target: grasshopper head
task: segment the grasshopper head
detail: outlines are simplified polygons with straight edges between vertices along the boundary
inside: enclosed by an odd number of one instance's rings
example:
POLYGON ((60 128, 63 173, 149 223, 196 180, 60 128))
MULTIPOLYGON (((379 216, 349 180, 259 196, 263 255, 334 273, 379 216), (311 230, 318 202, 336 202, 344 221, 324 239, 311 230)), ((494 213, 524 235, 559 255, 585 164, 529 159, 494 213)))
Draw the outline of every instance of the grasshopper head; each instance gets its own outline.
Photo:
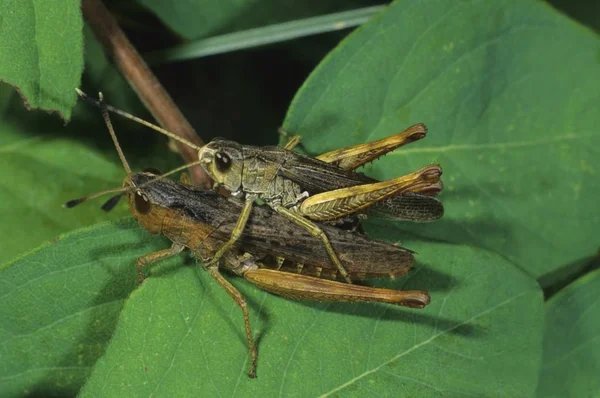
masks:
POLYGON ((214 139, 199 150, 199 158, 202 166, 215 182, 223 186, 230 191, 235 192, 242 188, 242 181, 244 160, 242 146, 236 142, 220 139, 214 139))

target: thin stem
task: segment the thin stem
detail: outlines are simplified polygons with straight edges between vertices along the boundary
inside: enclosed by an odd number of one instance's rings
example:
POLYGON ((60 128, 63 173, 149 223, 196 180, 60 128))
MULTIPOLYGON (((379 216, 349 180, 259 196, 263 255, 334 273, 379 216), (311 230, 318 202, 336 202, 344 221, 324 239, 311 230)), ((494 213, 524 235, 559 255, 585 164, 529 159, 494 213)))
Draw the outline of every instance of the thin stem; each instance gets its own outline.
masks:
POLYGON ((202 39, 164 50, 153 52, 145 55, 145 59, 151 64, 158 64, 197 58, 285 41, 312 35, 345 29, 361 25, 386 6, 374 6, 336 13, 278 24, 202 39))

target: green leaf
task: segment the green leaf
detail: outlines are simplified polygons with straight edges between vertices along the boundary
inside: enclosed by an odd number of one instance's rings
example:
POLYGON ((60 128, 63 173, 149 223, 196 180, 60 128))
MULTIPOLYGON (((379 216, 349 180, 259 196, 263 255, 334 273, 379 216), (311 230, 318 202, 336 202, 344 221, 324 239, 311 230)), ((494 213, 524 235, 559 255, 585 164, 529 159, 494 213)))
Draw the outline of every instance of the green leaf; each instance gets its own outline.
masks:
POLYGON ((0 80, 8 83, 16 88, 22 96, 27 108, 38 108, 59 113, 63 119, 68 120, 71 114, 71 109, 77 101, 74 89, 78 87, 83 69, 82 19, 79 0, 62 0, 59 5, 53 2, 44 0, 2 0, 0 4, 0 80))
POLYGON ((278 0, 215 0, 198 2, 193 0, 180 1, 173 3, 169 3, 159 0, 139 0, 139 2, 151 10, 164 22, 171 28, 186 39, 195 39, 207 36, 226 33, 310 17, 327 13, 345 10, 365 4, 372 5, 372 1, 356 0, 340 2, 332 1, 324 1, 307 3, 288 0, 284 1, 278 0))
POLYGON ((600 282, 600 270, 596 270, 573 283, 546 303, 546 310, 543 365, 537 393, 538 397, 585 397, 596 396, 600 390, 600 380, 597 376, 600 372, 600 320, 598 313, 600 282))
POLYGON ((26 395, 51 396, 75 395, 84 382, 96 360, 102 355, 113 332, 124 300, 136 286, 134 258, 158 246, 156 238, 151 240, 133 221, 112 224, 102 224, 60 237, 9 264, 2 267, 0 273, 0 295, 2 302, 0 309, 0 396, 22 396, 26 395))
POLYGON ((204 270, 180 267, 150 278, 126 302, 113 338, 105 354, 98 362, 81 396, 218 396, 286 396, 300 392, 305 396, 346 394, 357 395, 373 394, 388 395, 401 391, 410 396, 446 394, 524 396, 532 394, 537 384, 542 342, 542 295, 536 283, 501 257, 478 249, 442 244, 423 244, 412 247, 423 254, 418 258, 423 262, 409 278, 380 284, 393 288, 428 289, 432 290, 432 305, 421 311, 382 305, 303 303, 283 299, 258 290, 238 278, 230 278, 248 299, 253 327, 259 342, 258 379, 248 379, 248 355, 240 310, 204 270))
POLYGON ((425 122, 430 129, 427 138, 395 152, 367 167, 365 172, 377 178, 387 179, 410 172, 433 162, 440 163, 444 170, 445 191, 440 198, 445 202, 446 214, 441 222, 419 225, 398 223, 395 227, 409 234, 482 247, 505 256, 537 278, 591 255, 597 250, 597 242, 590 238, 600 229, 600 218, 596 211, 600 187, 597 182, 600 165, 600 115, 596 105, 600 99, 599 41, 597 36, 556 12, 542 2, 515 0, 486 1, 476 0, 445 2, 428 0, 419 2, 399 1, 348 37, 315 70, 295 97, 284 124, 285 131, 302 134, 303 142, 310 153, 317 154, 343 146, 380 139, 418 122, 425 122))

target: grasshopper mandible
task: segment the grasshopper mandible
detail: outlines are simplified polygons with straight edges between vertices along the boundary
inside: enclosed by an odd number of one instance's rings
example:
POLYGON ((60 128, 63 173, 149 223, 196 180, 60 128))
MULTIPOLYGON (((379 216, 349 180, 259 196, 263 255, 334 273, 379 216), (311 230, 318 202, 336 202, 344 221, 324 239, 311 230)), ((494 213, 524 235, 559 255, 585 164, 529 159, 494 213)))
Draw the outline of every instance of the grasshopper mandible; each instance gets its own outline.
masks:
MULTIPOLYGON (((220 274, 219 266, 241 276, 263 290, 289 298, 305 300, 359 302, 380 302, 422 309, 430 300, 426 291, 400 291, 347 284, 335 281, 339 273, 332 265, 324 248, 315 248, 314 237, 305 230, 287 222, 285 218, 266 207, 258 207, 255 211, 239 240, 223 255, 218 264, 204 263, 204 267, 215 281, 220 284, 242 310, 251 361, 249 376, 255 377, 258 358, 245 299, 237 289, 220 274)), ((113 189, 68 202, 65 206, 72 207, 104 193, 119 193, 103 205, 104 210, 110 210, 125 192, 128 197, 130 210, 141 226, 151 233, 163 234, 173 242, 171 248, 148 254, 139 258, 136 263, 139 281, 144 279, 143 269, 159 261, 178 254, 188 247, 196 257, 205 260, 211 257, 230 237, 242 204, 238 201, 222 197, 211 191, 204 191, 185 184, 157 177, 159 172, 132 173, 118 143, 107 112, 103 109, 103 116, 127 174, 123 188, 113 189)), ((408 272, 414 260, 411 250, 369 239, 364 236, 327 225, 320 225, 330 238, 331 245, 347 264, 350 275, 355 279, 375 277, 394 277, 408 272)))
MULTIPOLYGON (((186 144, 198 150, 199 160, 171 171, 167 175, 199 163, 215 181, 216 185, 222 185, 235 196, 245 196, 244 204, 230 238, 216 253, 210 262, 217 263, 220 257, 231 248, 240 237, 247 223, 256 200, 261 199, 277 212, 292 222, 300 226, 319 239, 342 276, 350 284, 351 278, 331 245, 326 233, 314 221, 335 220, 358 212, 386 199, 408 192, 428 192, 441 190, 441 168, 437 165, 430 165, 408 175, 380 182, 348 169, 356 168, 402 145, 423 137, 426 132, 424 125, 417 125, 391 139, 331 152, 324 155, 322 160, 302 155, 280 147, 261 147, 243 146, 232 141, 216 139, 201 148, 159 127, 112 107, 103 105, 107 109, 141 123, 186 144)), ((427 196, 418 199, 426 201, 431 210, 429 216, 432 220, 444 213, 440 202, 427 196)), ((388 202, 387 210, 383 205, 378 210, 380 214, 395 210, 388 202)), ((98 103, 79 90, 80 97, 94 103, 98 103)))

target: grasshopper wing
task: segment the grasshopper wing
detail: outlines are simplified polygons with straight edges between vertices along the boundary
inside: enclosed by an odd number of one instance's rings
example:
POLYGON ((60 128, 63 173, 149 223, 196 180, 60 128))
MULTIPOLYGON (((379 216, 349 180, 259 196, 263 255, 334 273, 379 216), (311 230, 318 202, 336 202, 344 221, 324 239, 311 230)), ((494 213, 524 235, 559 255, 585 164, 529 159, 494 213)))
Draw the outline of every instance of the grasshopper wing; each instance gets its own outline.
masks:
POLYGON ((345 170, 337 166, 317 159, 292 152, 289 152, 279 171, 279 175, 296 183, 311 195, 342 188, 369 183, 371 179, 365 175, 348 170, 345 170))
POLYGON ((429 222, 434 221, 442 217, 444 213, 444 207, 441 201, 433 197, 413 192, 406 192, 402 194, 376 203, 367 210, 367 215, 379 218, 394 220, 418 222, 429 222))

